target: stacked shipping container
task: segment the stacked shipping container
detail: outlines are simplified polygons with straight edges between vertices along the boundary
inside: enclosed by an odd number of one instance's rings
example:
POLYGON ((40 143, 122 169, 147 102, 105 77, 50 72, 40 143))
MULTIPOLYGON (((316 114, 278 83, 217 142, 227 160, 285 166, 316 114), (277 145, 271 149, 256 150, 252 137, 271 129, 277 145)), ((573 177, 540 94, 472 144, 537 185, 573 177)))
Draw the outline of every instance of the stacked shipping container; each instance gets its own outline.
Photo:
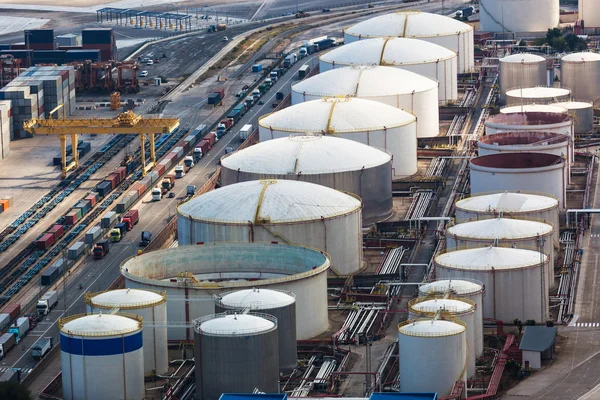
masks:
POLYGON ((4 101, 0 101, 0 159, 3 159, 8 156, 9 152, 9 143, 13 136, 13 120, 11 106, 11 101, 7 100, 2 100, 4 101))
POLYGON ((82 30, 82 45, 83 49, 96 49, 100 50, 100 56, 102 61, 117 60, 117 51, 115 38, 113 28, 90 28, 82 30))

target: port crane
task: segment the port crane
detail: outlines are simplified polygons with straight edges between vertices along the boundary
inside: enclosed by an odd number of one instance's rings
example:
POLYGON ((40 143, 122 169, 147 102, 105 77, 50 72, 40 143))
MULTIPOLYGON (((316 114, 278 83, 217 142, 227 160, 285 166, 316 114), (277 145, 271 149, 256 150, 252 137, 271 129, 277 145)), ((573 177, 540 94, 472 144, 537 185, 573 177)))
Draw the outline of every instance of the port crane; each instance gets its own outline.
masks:
MULTIPOLYGON (((154 134, 171 132, 179 126, 179 118, 145 118, 135 114, 131 111, 120 113, 116 118, 81 118, 31 119, 23 123, 24 129, 32 134, 45 135, 57 135, 60 139, 62 163, 62 180, 66 177, 67 171, 79 167, 79 161, 77 149, 78 135, 83 134, 138 134, 141 146, 141 158, 143 175, 156 164, 155 145, 154 134), (151 163, 146 167, 144 148, 147 133, 150 139, 150 153, 151 163), (73 159, 67 166, 66 145, 68 135, 71 139, 73 159)), ((60 106, 51 111, 51 115, 60 109, 60 106)))

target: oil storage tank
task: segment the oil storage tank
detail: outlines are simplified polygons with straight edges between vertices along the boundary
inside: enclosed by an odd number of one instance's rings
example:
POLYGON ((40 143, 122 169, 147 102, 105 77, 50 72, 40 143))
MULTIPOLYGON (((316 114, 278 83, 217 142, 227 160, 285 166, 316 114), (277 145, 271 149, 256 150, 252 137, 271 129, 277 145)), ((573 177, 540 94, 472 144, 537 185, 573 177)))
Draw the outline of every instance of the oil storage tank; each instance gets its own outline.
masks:
POLYGON ((419 290, 419 296, 442 296, 446 297, 450 295, 454 295, 461 298, 465 298, 474 302, 475 306, 475 329, 476 333, 475 340, 475 354, 477 358, 483 353, 483 297, 484 287, 481 281, 470 279, 437 279, 420 285, 419 290))
POLYGON ((566 207, 566 190, 567 182, 565 170, 565 160, 561 157, 553 154, 533 153, 503 153, 501 154, 492 154, 474 158, 470 160, 470 171, 471 193, 476 194, 494 191, 512 191, 529 190, 556 197, 559 201, 560 208, 566 207))
POLYGON ((298 359, 297 351, 296 328, 296 306, 295 295, 288 291, 269 289, 252 288, 218 294, 215 299, 215 311, 217 314, 229 311, 240 311, 249 310, 254 312, 258 312, 270 315, 277 319, 278 327, 278 335, 281 339, 278 344, 279 366, 281 372, 287 375, 296 368, 298 359))
POLYGON ((505 106, 500 108, 500 114, 525 113, 552 113, 567 114, 568 112, 567 108, 557 105, 557 102, 552 104, 529 104, 509 106, 505 106))
POLYGON ((504 191, 488 194, 474 195, 456 202, 455 207, 455 222, 460 223, 481 220, 496 218, 501 214, 506 217, 537 221, 550 221, 554 228, 554 245, 558 247, 559 223, 559 204, 558 199, 550 196, 525 191, 515 192, 504 191))
POLYGON ((600 27, 600 10, 597 1, 593 0, 578 0, 578 19, 583 20, 586 28, 592 28, 600 27))
POLYGON ((143 330, 144 354, 144 374, 148 376, 158 374, 167 374, 169 365, 168 354, 166 300, 166 292, 159 292, 146 290, 128 289, 120 289, 109 291, 84 294, 88 313, 110 313, 115 307, 121 311, 139 316, 146 325, 143 330))
POLYGON ((375 148, 350 140, 336 137, 316 135, 311 136, 291 135, 290 136, 259 143, 236 152, 222 159, 221 184, 225 186, 241 182, 264 179, 283 179, 310 182, 345 192, 353 193, 361 198, 363 203, 362 216, 364 227, 389 218, 392 213, 392 158, 390 154, 375 148))
POLYGON ((516 318, 525 321, 531 319, 537 322, 545 322, 549 315, 548 288, 542 286, 544 270, 547 270, 548 257, 544 254, 528 249, 497 247, 490 246, 480 248, 466 249, 442 253, 435 257, 436 275, 441 278, 452 279, 472 278, 482 281, 485 287, 483 316, 511 323, 516 318))
POLYGON ((546 112, 516 112, 514 113, 502 113, 488 117, 485 122, 485 127, 486 135, 491 135, 502 132, 511 131, 534 131, 555 132, 563 134, 573 138, 573 120, 571 116, 566 113, 546 112))
POLYGON ((293 105, 312 100, 318 100, 324 97, 353 97, 380 102, 406 111, 414 115, 417 119, 417 138, 438 136, 439 130, 438 82, 426 77, 407 70, 385 66, 367 65, 356 65, 350 67, 338 68, 321 73, 292 85, 291 99, 293 105))
POLYGON ((480 27, 481 31, 498 33, 503 32, 526 33, 531 32, 545 32, 551 28, 558 27, 559 23, 559 0, 482 0, 480 3, 480 27))
POLYGON ((570 101, 566 102, 553 103, 551 106, 564 107, 573 118, 574 124, 574 133, 578 134, 581 133, 588 133, 593 131, 593 124, 594 118, 593 103, 582 101, 570 101))
POLYGON ((259 141, 262 142, 273 139, 287 137, 292 134, 337 136, 388 151, 392 156, 393 177, 397 179, 411 176, 417 172, 417 152, 416 117, 410 113, 374 101, 355 98, 325 98, 321 100, 309 101, 286 108, 259 118, 259 141))
POLYGON ((584 101, 595 102, 600 96, 600 54, 589 52, 580 52, 578 53, 573 53, 563 56, 561 60, 561 85, 570 89, 573 99, 580 101, 584 101))
MULTIPOLYGON (((329 256, 324 252, 302 246, 271 243, 216 242, 160 250, 127 259, 121 265, 121 271, 127 288, 148 289, 167 292, 167 313, 171 321, 184 321, 188 324, 194 319, 214 313, 214 296, 227 291, 260 288, 278 289, 293 292, 296 296, 296 319, 303 322, 296 326, 296 337, 300 340, 313 338, 328 329, 327 273, 330 265, 329 256)), ((173 326, 168 328, 168 340, 193 340, 193 331, 189 328, 173 326)))
POLYGON ((548 261, 545 265, 546 289, 554 287, 554 261, 553 228, 549 221, 543 222, 500 217, 498 218, 462 223, 449 227, 446 232, 446 250, 451 251, 466 248, 473 248, 496 244, 526 249, 534 249, 541 253, 548 255, 548 261))
POLYGON ((270 315, 259 313, 242 314, 237 312, 211 315, 194 320, 195 337, 194 342, 194 355, 196 362, 195 374, 196 382, 196 400, 218 400, 223 393, 252 393, 255 389, 267 393, 276 393, 278 389, 279 373, 278 342, 278 326, 277 319, 270 315))
POLYGON ((499 73, 500 97, 504 98, 507 91, 513 89, 523 87, 545 86, 548 84, 547 79, 547 63, 545 58, 538 55, 523 53, 505 56, 499 59, 499 73))
POLYGON ((324 54, 319 57, 321 72, 352 65, 373 65, 392 66, 408 70, 438 81, 439 85, 438 99, 443 104, 458 100, 457 75, 458 71, 457 54, 453 51, 439 45, 417 39, 403 38, 375 38, 373 39, 362 40, 339 47, 324 54))
POLYGON ((322 186, 307 182, 284 180, 263 180, 244 182, 223 187, 206 193, 178 206, 178 236, 179 246, 203 242, 237 241, 242 242, 277 242, 294 243, 326 251, 331 257, 333 271, 340 275, 349 275, 357 272, 361 267, 362 254, 361 201, 355 196, 322 186))
POLYGON ((570 90, 565 88, 545 87, 523 87, 521 88, 511 89, 506 92, 506 102, 508 106, 513 106, 529 104, 547 104, 566 101, 570 101, 570 90))
POLYGON ((478 325, 475 320, 476 313, 475 312, 476 306, 474 302, 468 299, 452 298, 419 298, 409 301, 408 305, 409 313, 409 320, 414 320, 422 318, 427 318, 432 319, 438 314, 444 318, 458 319, 466 325, 467 353, 468 366, 467 371, 467 377, 471 377, 475 375, 475 346, 476 336, 480 335, 483 342, 483 332, 478 332, 477 328, 482 322, 478 325))
POLYGON ((393 13, 380 15, 353 25, 344 30, 344 40, 346 44, 365 39, 397 37, 412 38, 418 39, 439 45, 455 52, 458 56, 458 73, 468 73, 474 69, 474 32, 472 26, 447 16, 417 11, 400 11, 393 13))
POLYGON ((464 323, 459 321, 421 319, 416 321, 405 321, 398 326, 400 385, 401 392, 435 392, 442 397, 449 394, 456 381, 466 381, 466 369, 467 365, 466 348, 466 328, 464 323))
POLYGON ((58 324, 60 336, 63 399, 70 400, 138 399, 142 399, 145 393, 144 382, 144 371, 142 321, 140 317, 108 314, 78 314, 59 319, 58 324))

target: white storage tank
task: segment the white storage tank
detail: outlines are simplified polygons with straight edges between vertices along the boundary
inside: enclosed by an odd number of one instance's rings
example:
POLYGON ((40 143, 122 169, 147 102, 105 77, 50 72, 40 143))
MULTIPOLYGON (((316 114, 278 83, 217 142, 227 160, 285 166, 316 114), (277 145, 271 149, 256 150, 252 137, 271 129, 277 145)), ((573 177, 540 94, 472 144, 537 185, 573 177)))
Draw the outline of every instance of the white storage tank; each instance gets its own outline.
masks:
MULTIPOLYGON (((167 309, 169 320, 189 323, 194 319, 214 313, 214 296, 227 291, 257 288, 281 289, 295 294, 297 320, 303 322, 296 325, 298 340, 310 339, 326 331, 329 326, 328 316, 327 275, 330 264, 329 255, 311 248, 294 245, 267 243, 217 242, 159 250, 126 259, 120 267, 127 288, 167 291, 167 309)), ((193 331, 188 328, 174 326, 168 328, 168 340, 193 340, 193 331)))
POLYGON ((506 217, 537 221, 550 221, 554 228, 554 234, 555 246, 558 246, 559 230, 559 204, 558 199, 550 196, 524 191, 516 192, 505 191, 495 193, 476 195, 458 201, 455 205, 455 219, 456 223, 460 223, 481 220, 490 219, 499 217, 500 213, 506 217))
POLYGON ((439 130, 438 82, 426 77, 407 70, 385 66, 367 65, 356 65, 327 71, 301 81, 292 86, 291 99, 293 105, 313 100, 318 100, 324 97, 353 97, 380 102, 406 111, 414 115, 417 119, 417 138, 438 136, 439 130))
POLYGON ((571 116, 565 113, 543 112, 514 112, 516 113, 499 114, 488 117, 485 122, 485 127, 486 135, 491 135, 502 132, 511 131, 536 131, 555 132, 563 134, 573 138, 573 120, 571 116))
POLYGON ((410 301, 408 305, 409 315, 409 320, 413 320, 426 318, 433 319, 437 313, 442 318, 448 318, 457 319, 463 322, 466 326, 467 352, 468 367, 467 370, 467 377, 471 377, 475 375, 475 348, 476 336, 480 334, 481 338, 476 339, 483 341, 483 332, 478 332, 475 319, 476 313, 476 306, 474 302, 470 300, 462 298, 418 298, 410 301))
POLYGON ((435 257, 436 275, 441 278, 452 279, 458 279, 467 278, 481 280, 485 287, 483 316, 511 323, 516 318, 525 321, 531 319, 543 324, 549 316, 549 309, 548 288, 542 289, 542 273, 547 269, 548 259, 546 255, 532 250, 506 247, 486 247, 460 250, 442 253, 435 257))
POLYGON ((345 192, 353 193, 361 198, 363 203, 362 218, 364 227, 389 218, 392 214, 392 158, 390 154, 375 148, 354 141, 336 137, 316 135, 311 136, 291 135, 287 137, 262 142, 231 154, 221 160, 221 184, 225 186, 241 182, 264 179, 284 179, 314 183, 345 192))
POLYGON ((405 321, 398 326, 400 385, 401 392, 435 392, 440 396, 445 396, 449 394, 456 381, 466 381, 467 358, 466 353, 466 328, 464 323, 459 321, 421 319, 416 321, 405 321))
POLYGON ((600 10, 598 2, 595 0, 578 0, 578 19, 583 20, 585 28, 595 28, 600 27, 600 10))
POLYGON ((486 32, 511 32, 518 33, 541 32, 545 33, 548 29, 558 27, 559 23, 559 0, 481 0, 479 9, 480 13, 480 30, 486 32))
POLYGON ((146 290, 128 289, 118 289, 116 290, 84 294, 88 313, 100 313, 109 314, 114 308, 141 317, 146 326, 143 330, 144 352, 144 376, 160 375, 167 374, 169 365, 167 333, 166 292, 159 292, 146 290))
POLYGON ((393 178, 402 178, 410 176, 417 172, 417 150, 416 119, 414 115, 391 106, 385 105, 374 101, 355 98, 326 98, 321 100, 310 101, 292 106, 259 118, 259 141, 262 142, 273 139, 287 137, 291 134, 313 135, 317 134, 337 136, 388 151, 392 156, 393 178))
POLYGON ((570 90, 565 88, 545 87, 524 87, 522 88, 511 89, 506 92, 506 102, 508 106, 514 106, 530 104, 548 104, 558 102, 570 101, 570 90))
POLYGON ((417 11, 397 11, 397 12, 374 17, 351 26, 344 30, 344 40, 346 44, 361 40, 373 38, 380 38, 399 37, 419 39, 442 46, 458 54, 458 73, 468 73, 474 69, 474 31, 472 26, 447 16, 417 11))
MULTIPOLYGON (((200 318, 194 321, 195 339, 194 354, 196 365, 195 371, 197 400, 218 400, 223 393, 251 393, 256 389, 268 393, 278 392, 279 372, 278 343, 278 323, 276 318, 270 315, 257 313, 240 314, 236 312, 217 314, 200 318)), ((287 340, 283 336, 280 340, 287 340)))
POLYGON ((333 271, 340 275, 350 275, 360 271, 362 259, 362 222, 361 213, 362 203, 358 197, 319 185, 300 181, 280 180, 261 180, 244 182, 219 188, 194 198, 178 206, 178 241, 180 246, 202 242, 221 242, 226 241, 249 242, 277 242, 298 244, 322 250, 328 253, 331 258, 333 271))
POLYGON ((449 227, 446 232, 446 250, 451 251, 466 248, 473 248, 497 244, 516 248, 533 249, 548 255, 550 261, 545 264, 546 268, 545 274, 547 283, 546 290, 554 288, 554 261, 553 228, 550 221, 544 222, 506 218, 502 217, 497 218, 463 223, 449 227))
POLYGON ((458 75, 457 54, 453 51, 438 45, 418 39, 402 38, 376 38, 372 39, 362 40, 339 47, 324 54, 319 57, 321 72, 352 65, 373 65, 392 66, 408 70, 438 81, 439 85, 438 99, 443 104, 458 100, 457 73, 458 75))
POLYGON ((509 55, 499 59, 499 73, 500 97, 505 98, 506 91, 521 87, 547 86, 547 63, 545 58, 534 54, 523 53, 509 55))
POLYGON ((141 399, 145 396, 142 321, 140 317, 108 314, 78 314, 59 319, 62 378, 62 398, 69 400, 141 399))
POLYGON ((564 107, 553 104, 524 104, 526 105, 505 106, 500 108, 500 114, 525 113, 552 113, 567 114, 568 110, 564 107))
POLYGON ((554 103, 552 106, 564 107, 573 118, 574 122, 574 133, 578 134, 581 133, 588 133, 593 131, 594 114, 593 103, 582 101, 571 101, 567 102, 554 103))
POLYGON ((470 174, 471 194, 477 194, 498 191, 514 191, 529 190, 556 197, 559 201, 560 208, 566 207, 566 192, 567 182, 565 170, 565 161, 562 157, 551 154, 533 153, 504 153, 477 157, 470 160, 470 174))
POLYGON ((483 299, 484 287, 481 281, 470 279, 438 279, 423 284, 419 286, 419 296, 443 296, 454 295, 461 298, 465 298, 474 302, 476 307, 475 312, 476 335, 475 346, 475 354, 478 358, 483 352, 484 345, 483 342, 483 299))
POLYGON ((580 101, 584 101, 595 102, 600 96, 600 54, 589 52, 581 52, 579 53, 572 53, 564 56, 561 60, 561 85, 570 89, 573 99, 580 101))
POLYGON ((288 291, 269 289, 252 288, 223 293, 215 297, 215 311, 217 314, 235 310, 240 311, 249 310, 254 312, 258 312, 270 315, 276 318, 278 323, 278 335, 281 339, 278 344, 279 363, 280 371, 286 375, 292 372, 296 368, 298 359, 297 350, 296 327, 297 323, 296 316, 296 304, 295 295, 288 291))

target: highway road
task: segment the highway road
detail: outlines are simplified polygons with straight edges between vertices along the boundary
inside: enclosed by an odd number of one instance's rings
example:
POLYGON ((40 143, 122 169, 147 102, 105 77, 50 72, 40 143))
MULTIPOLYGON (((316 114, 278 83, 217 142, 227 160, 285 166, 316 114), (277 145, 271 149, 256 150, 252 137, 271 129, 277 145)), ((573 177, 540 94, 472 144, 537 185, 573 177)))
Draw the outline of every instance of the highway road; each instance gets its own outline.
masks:
MULTIPOLYGON (((151 231, 154 237, 162 230, 167 220, 176 213, 176 206, 185 197, 187 185, 201 186, 210 174, 216 170, 218 160, 224 153, 225 146, 237 148, 240 144, 238 130, 245 124, 251 123, 256 127, 258 117, 271 112, 271 105, 278 90, 288 95, 292 83, 297 81, 297 71, 306 62, 316 65, 316 54, 295 64, 263 97, 264 105, 257 105, 250 109, 231 131, 220 140, 203 159, 182 178, 177 180, 173 191, 177 196, 171 199, 165 198, 157 202, 152 202, 148 192, 136 206, 140 213, 140 221, 125 237, 121 242, 113 244, 108 255, 102 260, 95 260, 89 255, 75 267, 55 289, 59 291, 59 305, 35 327, 14 350, 10 352, 0 363, 0 373, 8 368, 21 368, 24 373, 28 373, 37 363, 30 357, 30 349, 40 338, 49 337, 58 338, 57 320, 62 317, 85 312, 84 292, 105 290, 119 275, 119 266, 124 259, 137 254, 141 231, 151 231), (84 289, 78 289, 80 283, 84 289)), ((60 366, 58 361, 51 363, 48 368, 55 369, 54 373, 45 372, 43 377, 58 374, 60 366)), ((211 121, 201 121, 208 125, 211 121)), ((182 125, 187 124, 184 119, 182 125)))

